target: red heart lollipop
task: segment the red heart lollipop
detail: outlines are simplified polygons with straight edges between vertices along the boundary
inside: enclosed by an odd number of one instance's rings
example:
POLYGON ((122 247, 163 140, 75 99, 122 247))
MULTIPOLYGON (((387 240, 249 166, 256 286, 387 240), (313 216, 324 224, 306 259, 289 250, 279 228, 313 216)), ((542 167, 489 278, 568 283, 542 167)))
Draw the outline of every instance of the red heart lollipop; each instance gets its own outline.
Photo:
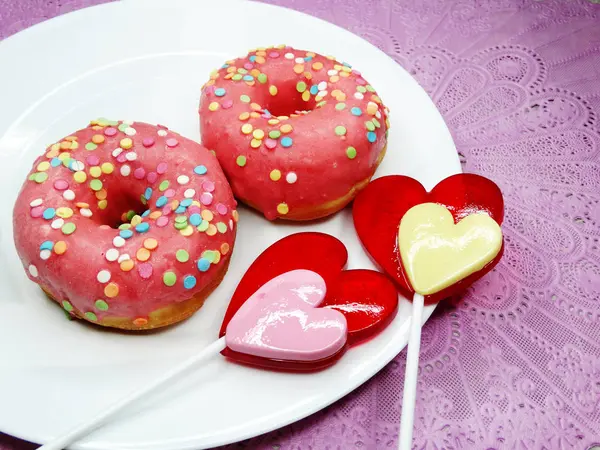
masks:
MULTIPOLYGON (((496 184, 484 177, 473 174, 457 174, 444 179, 429 192, 417 181, 409 177, 399 175, 382 177, 373 181, 356 197, 353 207, 354 224, 359 237, 367 251, 376 262, 396 283, 407 298, 411 298, 414 291, 407 277, 401 261, 398 245, 398 230, 400 222, 407 211, 416 205, 429 202, 440 204, 448 209, 456 223, 470 214, 481 212, 485 212, 500 225, 503 219, 503 200, 501 192, 496 184)), ((425 303, 434 303, 463 289, 492 269, 502 256, 503 247, 495 258, 483 268, 443 290, 425 297, 425 303)))
MULTIPOLYGON (((384 275, 378 272, 369 270, 343 270, 347 260, 347 250, 339 240, 327 234, 312 232, 305 232, 291 235, 278 241, 264 251, 255 261, 242 278, 231 300, 220 331, 220 337, 224 336, 228 325, 236 313, 253 294, 269 281, 285 273, 300 269, 308 270, 320 275, 325 282, 328 292, 318 308, 327 308, 339 311, 345 318, 347 325, 347 344, 351 345, 371 337, 383 329, 395 316, 398 300, 394 284, 384 275)), ((271 369, 301 371, 314 371, 330 366, 341 357, 347 347, 343 347, 334 354, 316 361, 298 361, 267 358, 234 351, 227 347, 222 354, 239 362, 271 369)))

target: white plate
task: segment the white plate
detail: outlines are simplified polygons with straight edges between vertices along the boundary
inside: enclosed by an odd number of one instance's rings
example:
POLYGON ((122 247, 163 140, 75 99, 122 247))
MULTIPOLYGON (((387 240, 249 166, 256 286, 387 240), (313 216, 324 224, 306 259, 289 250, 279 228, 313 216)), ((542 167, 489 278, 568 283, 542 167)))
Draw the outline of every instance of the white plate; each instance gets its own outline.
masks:
MULTIPOLYGON (((61 310, 45 299, 38 288, 26 279, 12 244, 11 208, 33 160, 50 142, 86 125, 87 120, 100 116, 162 123, 191 138, 199 139, 196 110, 200 88, 211 70, 230 57, 243 54, 252 47, 281 43, 336 56, 360 69, 379 92, 393 113, 388 153, 377 175, 400 173, 416 177, 429 188, 444 177, 461 170, 449 132, 428 96, 402 68, 380 51, 351 33, 309 16, 272 6, 248 2, 142 1, 113 3, 79 11, 40 24, 0 43, 0 137, 0 268, 0 430, 36 442, 45 442, 215 340, 229 298, 247 267, 262 250, 282 236, 302 230, 317 230, 335 235, 348 246, 350 268, 373 268, 357 239, 348 209, 327 220, 306 225, 272 224, 250 211, 242 210, 238 237, 229 272, 202 310, 187 322, 161 332, 143 336, 101 331, 78 322, 67 322, 61 310)), ((235 365, 220 357, 122 417, 73 447, 84 449, 198 449, 233 442, 278 428, 320 410, 365 382, 401 351, 406 344, 410 310, 409 303, 403 299, 398 316, 379 337, 348 352, 336 366, 317 374, 303 375, 274 373, 235 365)))

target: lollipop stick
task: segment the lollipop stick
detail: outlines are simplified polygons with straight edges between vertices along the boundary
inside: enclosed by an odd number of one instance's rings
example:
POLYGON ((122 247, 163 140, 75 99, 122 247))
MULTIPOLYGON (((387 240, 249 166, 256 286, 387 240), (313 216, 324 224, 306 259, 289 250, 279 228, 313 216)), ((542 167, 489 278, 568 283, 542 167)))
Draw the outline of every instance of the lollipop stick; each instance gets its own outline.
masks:
POLYGON ((89 420, 81 424, 64 435, 57 438, 38 448, 38 450, 61 450, 103 425, 112 417, 130 404, 163 386, 175 378, 195 365, 200 363, 208 359, 221 351, 225 348, 225 337, 222 337, 198 353, 192 356, 150 384, 130 394, 126 397, 117 402, 107 409, 89 420))
POLYGON ((410 450, 412 447, 412 440, 414 420, 414 413, 416 398, 417 384, 421 338, 422 319, 424 306, 424 297, 416 292, 413 297, 411 325, 409 337, 405 375, 402 406, 402 413, 399 440, 399 450, 410 450))

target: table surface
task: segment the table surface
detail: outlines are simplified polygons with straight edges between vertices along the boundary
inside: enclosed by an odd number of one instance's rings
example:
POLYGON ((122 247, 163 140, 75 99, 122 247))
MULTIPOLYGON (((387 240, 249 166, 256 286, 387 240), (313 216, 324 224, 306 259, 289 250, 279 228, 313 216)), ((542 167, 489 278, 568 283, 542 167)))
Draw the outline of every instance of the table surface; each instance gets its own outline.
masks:
MULTIPOLYGON (((600 123, 600 0, 278 0, 270 2, 300 10, 347 28, 379 47, 410 72, 433 98, 451 130, 465 171, 483 174, 499 183, 506 199, 505 255, 496 269, 467 292, 460 301, 439 309, 423 329, 414 442, 417 449, 587 449, 600 442, 600 123)), ((372 380, 331 407, 291 426, 228 448, 268 450, 396 449, 405 358, 404 351, 372 380)), ((106 0, 0 0, 0 39, 43 20, 106 0)), ((36 447, 0 434, 0 450, 24 450, 36 447)))

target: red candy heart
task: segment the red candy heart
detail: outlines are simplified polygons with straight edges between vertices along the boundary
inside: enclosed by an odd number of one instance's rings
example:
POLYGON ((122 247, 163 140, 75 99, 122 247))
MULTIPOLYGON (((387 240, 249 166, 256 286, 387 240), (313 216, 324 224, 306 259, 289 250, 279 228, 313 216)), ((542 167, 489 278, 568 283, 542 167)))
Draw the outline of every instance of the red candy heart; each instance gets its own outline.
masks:
MULTIPOLYGON (((402 265, 398 247, 398 229, 401 219, 409 209, 418 204, 430 202, 443 205, 450 211, 456 223, 468 215, 479 212, 485 212, 500 225, 503 219, 503 198, 500 190, 496 184, 484 177, 473 174, 457 174, 444 179, 429 192, 415 179, 399 175, 382 177, 373 181, 356 197, 353 207, 353 216, 355 228, 364 247, 377 264, 396 282, 400 290, 407 298, 411 298, 414 292, 407 278, 402 265)), ((435 303, 463 289, 490 271, 500 259, 503 252, 503 247, 496 257, 481 270, 439 292, 425 297, 425 304, 435 303)))
MULTIPOLYGON (((254 262, 244 275, 232 297, 221 328, 220 336, 224 336, 227 326, 235 314, 247 299, 263 285, 274 277, 293 270, 304 269, 316 272, 323 278, 327 286, 327 293, 325 299, 318 307, 336 309, 345 316, 348 328, 347 344, 350 346, 367 339, 384 329, 394 317, 397 310, 398 302, 397 292, 393 283, 383 274, 370 270, 343 270, 347 260, 347 250, 342 242, 330 235, 314 232, 304 232, 288 236, 278 241, 264 251, 254 262)), ((233 351, 229 347, 222 351, 223 355, 239 362, 270 369, 300 371, 313 371, 322 369, 334 363, 345 353, 346 347, 328 358, 310 362, 269 359, 233 351)))

